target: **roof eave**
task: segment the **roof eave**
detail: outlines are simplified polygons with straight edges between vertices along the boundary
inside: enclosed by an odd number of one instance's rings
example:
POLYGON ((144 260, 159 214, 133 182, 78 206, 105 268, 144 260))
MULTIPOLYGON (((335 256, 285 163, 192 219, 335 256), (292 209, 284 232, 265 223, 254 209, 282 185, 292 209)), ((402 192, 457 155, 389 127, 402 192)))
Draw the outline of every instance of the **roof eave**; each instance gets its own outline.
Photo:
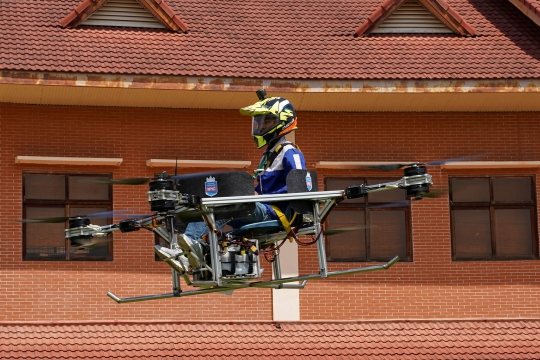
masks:
POLYGON ((342 80, 306 79, 256 79, 225 77, 181 76, 150 76, 146 75, 62 73, 12 71, 0 72, 0 97, 3 102, 48 105, 68 105, 216 109, 237 109, 255 100, 255 91, 264 87, 270 96, 282 96, 292 101, 298 110, 307 111, 484 111, 540 111, 540 79, 441 79, 437 80, 419 79, 348 79, 342 80))
POLYGON ((528 17, 538 25, 540 26, 540 2, 532 0, 509 0, 514 5, 528 17))

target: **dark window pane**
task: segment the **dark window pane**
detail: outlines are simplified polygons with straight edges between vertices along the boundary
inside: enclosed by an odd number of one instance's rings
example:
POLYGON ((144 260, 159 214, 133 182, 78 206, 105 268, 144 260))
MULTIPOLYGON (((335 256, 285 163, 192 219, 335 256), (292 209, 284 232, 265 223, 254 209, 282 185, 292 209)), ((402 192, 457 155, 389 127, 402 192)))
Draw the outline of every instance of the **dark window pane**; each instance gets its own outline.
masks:
POLYGON ((407 243, 406 212, 403 210, 393 210, 389 211, 369 211, 369 225, 368 229, 370 236, 370 260, 389 260, 398 254, 403 259, 407 259, 407 243))
MULTIPOLYGON (((406 189, 394 189, 392 190, 386 190, 378 192, 373 192, 368 195, 368 203, 387 203, 398 202, 406 200, 406 189)), ((397 179, 368 179, 367 184, 371 185, 389 182, 396 180, 397 179)))
MULTIPOLYGON (((25 223, 26 247, 26 258, 32 258, 62 260, 66 258, 65 239, 65 223, 25 223)), ((61 217, 65 216, 65 211, 64 207, 38 207, 26 206, 26 218, 30 219, 34 219, 54 217, 61 217)))
POLYGON ((529 258, 533 256, 532 239, 531 214, 531 210, 527 209, 497 209, 494 211, 496 251, 498 257, 529 258))
MULTIPOLYGON (((108 179, 108 176, 100 175, 93 175, 85 176, 61 174, 23 174, 24 209, 26 218, 34 218, 57 217, 92 214, 109 211, 112 207, 110 188, 109 184, 82 181, 78 179, 108 179), (66 194, 72 196, 66 199, 66 194), (65 188, 67 184, 69 191, 65 188)), ((25 259, 34 260, 110 260, 112 252, 112 235, 110 234, 106 237, 80 240, 89 248, 82 249, 78 243, 71 246, 71 241, 65 238, 65 231, 68 221, 58 223, 29 223, 24 225, 25 243, 25 259)), ((112 220, 102 216, 101 218, 91 218, 91 223, 95 225, 106 225, 112 220)))
POLYGON ((31 174, 26 174, 24 177, 24 191, 25 199, 54 200, 65 200, 65 175, 51 175, 41 174, 37 175, 31 174))
POLYGON ((453 210, 453 229, 454 241, 455 257, 459 259, 492 258, 490 220, 490 213, 488 209, 482 209, 478 210, 453 210))
POLYGON ((532 182, 530 177, 502 177, 502 178, 493 178, 493 197, 495 202, 515 203, 518 202, 532 202, 532 182))
POLYGON ((459 179, 455 178, 451 180, 451 194, 453 203, 466 202, 490 202, 490 186, 488 178, 474 179, 461 178, 459 179))
MULTIPOLYGON (((364 179, 360 178, 335 178, 331 179, 326 179, 326 190, 345 190, 349 186, 354 185, 358 185, 364 183, 364 179)), ((341 204, 354 203, 364 203, 365 201, 363 197, 352 199, 345 199, 341 204)))
POLYGON ((93 180, 105 180, 109 177, 99 177, 77 176, 69 176, 68 179, 69 192, 69 196, 70 200, 109 200, 110 196, 109 191, 109 184, 96 182, 93 182, 93 180))
POLYGON ((327 236, 328 246, 328 252, 329 260, 357 260, 359 261, 366 260, 366 250, 365 228, 365 218, 363 210, 341 210, 335 209, 329 214, 328 221, 328 229, 339 229, 355 227, 360 227, 360 230, 350 231, 339 234, 331 235, 327 236))

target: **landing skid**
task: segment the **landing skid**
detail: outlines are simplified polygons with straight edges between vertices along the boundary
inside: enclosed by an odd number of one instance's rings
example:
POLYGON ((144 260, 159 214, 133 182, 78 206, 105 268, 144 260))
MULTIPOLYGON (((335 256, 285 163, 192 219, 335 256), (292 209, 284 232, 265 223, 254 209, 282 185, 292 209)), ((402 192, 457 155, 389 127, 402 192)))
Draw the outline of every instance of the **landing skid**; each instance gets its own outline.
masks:
POLYGON ((233 290, 252 287, 257 288, 288 289, 303 289, 308 280, 313 280, 328 277, 334 277, 381 270, 386 270, 400 260, 397 255, 386 264, 340 271, 330 272, 323 274, 316 274, 272 280, 244 283, 225 283, 220 286, 204 289, 186 291, 182 291, 170 293, 141 296, 128 298, 120 298, 111 292, 106 295, 120 304, 125 303, 154 300, 177 297, 183 297, 202 294, 218 292, 227 292, 233 290), (301 281, 301 284, 290 284, 288 283, 301 281))

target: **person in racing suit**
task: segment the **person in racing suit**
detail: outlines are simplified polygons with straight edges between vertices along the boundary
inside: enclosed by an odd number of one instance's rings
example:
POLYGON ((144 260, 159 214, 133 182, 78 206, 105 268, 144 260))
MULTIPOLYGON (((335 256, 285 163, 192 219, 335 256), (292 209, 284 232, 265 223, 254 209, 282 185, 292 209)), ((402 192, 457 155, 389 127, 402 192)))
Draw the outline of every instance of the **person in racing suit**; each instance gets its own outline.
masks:
MULTIPOLYGON (((279 97, 270 97, 262 100, 252 105, 239 109, 242 115, 252 116, 252 135, 258 149, 266 147, 258 167, 255 171, 257 183, 255 187, 255 193, 259 195, 270 194, 279 194, 287 192, 286 178, 290 171, 294 169, 306 170, 305 157, 295 144, 287 140, 285 135, 297 129, 297 117, 292 104, 286 99, 279 97)), ((279 202, 274 205, 256 201, 254 213, 248 217, 226 221, 218 221, 217 224, 220 229, 226 224, 236 228, 253 223, 272 220, 276 220, 287 211, 288 202, 279 202)), ((209 229, 204 222, 194 222, 187 226, 185 233, 181 235, 181 244, 187 243, 192 248, 209 229)), ((175 254, 181 253, 180 249, 175 250, 156 245, 155 252, 177 271, 182 272, 186 265, 181 266, 178 260, 186 261, 183 257, 175 258, 175 254)))

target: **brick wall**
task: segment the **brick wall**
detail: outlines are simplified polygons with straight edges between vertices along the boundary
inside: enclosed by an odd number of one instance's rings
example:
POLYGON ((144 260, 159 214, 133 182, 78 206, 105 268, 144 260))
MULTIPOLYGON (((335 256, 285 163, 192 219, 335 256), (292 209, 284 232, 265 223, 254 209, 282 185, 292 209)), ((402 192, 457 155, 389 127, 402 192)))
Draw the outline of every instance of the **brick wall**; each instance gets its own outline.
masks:
MULTIPOLYGON (((235 111, 39 106, 0 104, 0 171, 2 175, 0 215, 2 222, 0 229, 0 320, 127 320, 131 319, 218 320, 272 320, 271 289, 240 290, 231 296, 215 294, 119 305, 105 296, 108 290, 122 297, 171 292, 171 272, 167 266, 154 260, 152 235, 147 232, 114 235, 114 262, 48 262, 22 261, 21 245, 22 241, 21 224, 10 220, 21 218, 22 176, 23 171, 66 172, 111 172, 115 178, 150 176, 159 170, 146 167, 145 162, 150 158, 210 160, 251 160, 250 172, 258 164, 259 154, 250 137, 250 120, 235 111), (13 159, 18 155, 96 157, 119 157, 125 159, 120 167, 16 165, 13 159)), ((329 319, 505 318, 537 317, 539 306, 540 264, 536 261, 451 262, 448 198, 425 199, 413 204, 413 262, 397 264, 388 271, 356 275, 309 282, 300 293, 302 320, 329 319)), ((540 148, 535 141, 540 138, 540 113, 322 113, 300 112, 296 141, 304 152, 310 169, 318 161, 426 161, 486 153, 485 160, 539 160, 540 148)), ((114 209, 134 208, 147 211, 146 186, 114 186, 114 209)), ((492 174, 537 174, 537 169, 450 171, 429 167, 437 188, 446 188, 449 175, 492 174)), ((316 248, 300 248, 300 274, 317 272, 316 248)), ((332 175, 371 175, 367 171, 318 170, 321 189, 324 177, 332 175)), ((330 263, 330 271, 363 266, 358 263, 330 263)), ((270 268, 266 267, 265 278, 270 277, 270 268)), ((190 173, 202 169, 185 169, 190 173)))

